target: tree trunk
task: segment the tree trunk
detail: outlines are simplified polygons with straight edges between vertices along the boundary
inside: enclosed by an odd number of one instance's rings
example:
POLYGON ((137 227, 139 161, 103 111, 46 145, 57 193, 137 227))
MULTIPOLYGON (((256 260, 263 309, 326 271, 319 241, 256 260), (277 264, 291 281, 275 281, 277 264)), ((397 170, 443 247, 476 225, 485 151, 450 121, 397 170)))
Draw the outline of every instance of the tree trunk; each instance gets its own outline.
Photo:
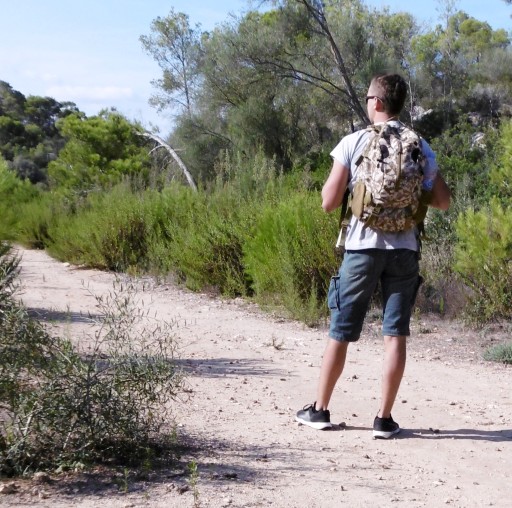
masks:
POLYGON ((177 163, 180 168, 183 172, 190 186, 193 190, 197 192, 197 186, 192 175, 188 170, 186 166, 173 148, 167 143, 163 139, 156 135, 148 132, 144 132, 140 134, 145 137, 149 138, 155 141, 162 147, 166 149, 171 155, 177 163))
POLYGON ((361 105, 354 89, 349 75, 346 69, 343 58, 331 32, 325 16, 324 9, 322 2, 318 0, 296 0, 304 5, 307 10, 319 25, 322 32, 328 41, 338 68, 342 76, 351 105, 354 112, 366 126, 370 123, 365 110, 361 105))

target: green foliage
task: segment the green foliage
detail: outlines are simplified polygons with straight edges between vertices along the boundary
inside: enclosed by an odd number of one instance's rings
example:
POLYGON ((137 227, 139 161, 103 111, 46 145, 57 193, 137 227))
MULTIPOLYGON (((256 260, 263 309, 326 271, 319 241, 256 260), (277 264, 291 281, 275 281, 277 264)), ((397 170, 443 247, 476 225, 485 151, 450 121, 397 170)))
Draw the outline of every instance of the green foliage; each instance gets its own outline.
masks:
POLYGON ((88 119, 78 114, 72 114, 58 122, 57 126, 67 142, 56 160, 51 162, 48 169, 52 187, 74 192, 85 193, 98 189, 111 187, 123 180, 127 176, 136 177, 144 184, 148 184, 150 163, 148 150, 137 126, 132 124, 120 114, 113 111, 104 111, 99 115, 88 119))
POLYGON ((9 300, 15 291, 17 286, 16 280, 18 275, 18 270, 20 259, 11 253, 11 246, 4 242, 0 242, 0 315, 4 312, 5 306, 8 304, 9 300))
POLYGON ((15 239, 18 235, 22 220, 20 216, 20 209, 28 203, 33 202, 41 195, 41 192, 27 181, 20 180, 13 171, 9 170, 5 161, 0 158, 0 239, 9 240, 15 239))
POLYGON ((48 251, 57 258, 102 269, 117 271, 142 271, 147 268, 147 256, 151 215, 146 213, 146 203, 130 190, 129 185, 121 184, 110 192, 93 194, 81 203, 73 214, 68 214, 65 206, 61 206, 61 212, 49 228, 48 235, 51 240, 47 245, 48 251))
POLYGON ((501 130, 501 134, 497 152, 500 154, 496 163, 491 170, 490 179, 496 194, 504 203, 512 203, 512 122, 503 123, 501 130))
POLYGON ((512 293, 509 286, 512 281, 512 228, 511 224, 512 214, 512 194, 509 181, 512 176, 512 166, 510 162, 512 147, 512 124, 508 122, 502 125, 499 140, 489 147, 491 153, 497 154, 493 163, 487 164, 490 169, 487 184, 487 192, 482 188, 483 199, 465 203, 465 211, 461 211, 456 227, 458 237, 454 268, 473 291, 472 300, 473 305, 469 310, 470 317, 475 320, 482 321, 503 317, 509 319, 511 315, 512 293))
POLYGON ((4 475, 19 475, 31 471, 82 464, 109 463, 138 464, 157 457, 164 451, 169 459, 170 406, 181 390, 182 376, 174 362, 176 343, 173 333, 174 323, 151 320, 139 304, 136 286, 118 284, 107 297, 97 297, 98 315, 94 335, 77 347, 71 340, 51 336, 12 299, 9 290, 16 267, 3 249, 0 258, 0 402, 4 408, 0 433, 0 473, 4 475))
POLYGON ((60 217, 64 217, 71 213, 69 205, 61 197, 49 192, 41 192, 37 198, 27 202, 18 207, 18 215, 19 225, 16 236, 17 241, 29 248, 40 249, 44 249, 53 242, 49 232, 54 229, 60 217))
POLYGON ((456 249, 456 256, 455 269, 474 292, 472 300, 473 306, 469 309, 471 317, 480 321, 486 321, 493 318, 502 317, 509 320, 512 316, 512 215, 512 207, 505 208, 494 198, 490 204, 489 208, 476 212, 470 209, 460 216, 457 225, 458 243, 456 249))
POLYGON ((244 245, 251 236, 256 219, 261 210, 261 203, 274 199, 279 192, 280 183, 276 177, 277 171, 273 162, 260 155, 253 160, 247 160, 238 155, 233 161, 227 153, 216 167, 217 180, 210 194, 188 195, 187 199, 180 201, 179 216, 173 215, 173 219, 168 221, 166 237, 170 239, 167 249, 169 259, 189 288, 198 289, 213 286, 223 294, 229 296, 250 294, 252 290, 243 260, 244 245))
POLYGON ((211 287, 215 288, 226 296, 246 295, 249 290, 245 276, 242 260, 242 250, 243 242, 251 226, 251 217, 248 213, 249 207, 237 208, 238 200, 213 201, 209 204, 202 200, 196 203, 187 219, 189 223, 188 228, 184 228, 182 223, 177 230, 172 224, 167 231, 173 240, 169 247, 169 255, 178 267, 178 272, 188 287, 196 290, 211 287))
POLYGON ((443 135, 433 140, 431 145, 436 154, 438 164, 447 183, 454 188, 461 186, 472 201, 464 205, 477 207, 489 202, 491 189, 489 184, 492 161, 491 157, 494 152, 495 138, 492 129, 487 129, 480 143, 475 143, 474 136, 483 133, 479 129, 472 126, 468 121, 464 121, 445 131, 443 135))
POLYGON ((501 344, 493 346, 489 348, 485 351, 483 356, 485 360, 490 361, 502 363, 512 365, 512 342, 507 344, 501 344))
POLYGON ((73 103, 60 103, 51 97, 26 96, 14 90, 8 83, 0 81, 0 157, 4 157, 8 162, 10 167, 22 178, 28 179, 33 183, 46 182, 48 162, 57 156, 64 143, 62 138, 56 128, 56 121, 77 110, 73 103))
POLYGON ((255 292, 259 301, 271 301, 286 308, 291 316, 313 323, 326 313, 325 300, 327 288, 330 277, 337 269, 339 262, 334 252, 333 243, 336 236, 336 218, 324 214, 319 205, 318 196, 306 193, 293 196, 274 205, 265 207, 255 227, 253 237, 248 240, 244 248, 244 258, 248 273, 252 279, 255 292))

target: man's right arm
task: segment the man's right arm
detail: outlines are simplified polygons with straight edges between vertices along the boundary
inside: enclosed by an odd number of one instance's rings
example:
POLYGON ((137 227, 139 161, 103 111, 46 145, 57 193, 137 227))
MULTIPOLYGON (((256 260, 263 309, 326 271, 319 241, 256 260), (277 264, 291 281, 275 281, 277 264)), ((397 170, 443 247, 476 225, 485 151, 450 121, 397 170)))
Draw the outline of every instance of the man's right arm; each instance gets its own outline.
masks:
POLYGON ((322 189, 322 208, 327 212, 331 212, 341 205, 347 185, 350 172, 348 168, 335 159, 330 173, 322 189))
POLYGON ((422 147, 424 155, 426 158, 426 162, 429 168, 433 169, 436 175, 432 191, 432 197, 429 206, 443 210, 447 210, 450 207, 451 193, 446 183, 440 173, 435 154, 427 142, 422 137, 422 147))

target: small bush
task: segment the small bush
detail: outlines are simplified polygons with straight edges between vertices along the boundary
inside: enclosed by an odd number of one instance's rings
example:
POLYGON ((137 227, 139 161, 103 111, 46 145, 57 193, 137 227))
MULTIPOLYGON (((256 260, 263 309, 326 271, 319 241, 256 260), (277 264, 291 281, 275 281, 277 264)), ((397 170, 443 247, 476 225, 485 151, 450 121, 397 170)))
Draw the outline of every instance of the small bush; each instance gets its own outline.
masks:
MULTIPOLYGON (((137 287, 117 284, 107 297, 97 299, 96 331, 93 337, 81 338, 80 348, 70 340, 50 336, 40 324, 29 317, 26 311, 14 301, 6 288, 12 286, 6 278, 0 288, 0 403, 3 409, 3 420, 0 427, 0 474, 16 475, 31 471, 69 466, 74 464, 111 463, 133 464, 155 460, 165 451, 168 459, 173 435, 170 403, 179 395, 182 384, 182 376, 174 361, 177 346, 173 331, 174 324, 150 319, 146 311, 141 311, 136 299, 137 287)), ((11 262, 5 254, 0 260, 1 273, 12 273, 11 262)))
POLYGON ((477 212, 470 210, 460 216, 457 225, 457 231, 459 239, 456 249, 455 269, 474 293, 471 306, 467 309, 470 317, 479 322, 484 322, 498 318, 510 319, 512 315, 512 248, 512 208, 503 208, 497 200, 492 200, 488 209, 477 212))
POLYGON ((485 360, 490 361, 498 362, 512 365, 512 342, 507 344, 502 344, 493 346, 485 351, 483 356, 485 360))
POLYGON ((450 316, 458 315, 467 303, 467 289, 460 277, 453 269, 455 254, 455 246, 457 242, 456 224, 459 216, 464 213, 466 209, 472 206, 473 202, 470 195, 466 179, 462 180, 456 187, 453 193, 452 202, 448 212, 430 208, 425 221, 425 228, 426 238, 422 243, 422 252, 420 264, 421 273, 424 278, 424 283, 420 288, 417 303, 420 310, 428 312, 436 312, 450 316))
POLYGON ((53 243, 51 235, 51 231, 62 217, 68 217, 70 212, 69 204, 65 203, 60 197, 48 192, 41 194, 39 198, 22 205, 19 210, 20 225, 18 230, 17 240, 22 244, 28 248, 39 249, 44 249, 53 243))

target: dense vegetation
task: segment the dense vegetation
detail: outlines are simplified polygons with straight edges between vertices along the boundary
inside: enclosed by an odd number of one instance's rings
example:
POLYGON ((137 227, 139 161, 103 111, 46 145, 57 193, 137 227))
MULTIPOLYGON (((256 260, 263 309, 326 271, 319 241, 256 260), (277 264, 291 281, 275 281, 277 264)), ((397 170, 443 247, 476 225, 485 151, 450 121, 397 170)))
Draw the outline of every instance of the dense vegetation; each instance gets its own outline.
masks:
POLYGON ((77 343, 71 339, 51 336, 15 299, 19 259, 14 256, 7 245, 0 241, 0 406, 3 412, 0 427, 0 476, 19 475, 41 469, 79 469, 93 463, 154 466, 160 462, 172 458, 171 447, 175 444, 170 404, 182 390, 182 376, 174 361, 176 342, 173 331, 174 323, 152 321, 137 305, 137 287, 132 284, 117 284, 109 295, 97 298, 98 315, 89 318, 96 323, 95 332, 77 343))
POLYGON ((155 80, 154 107, 173 111, 176 126, 167 140, 178 152, 198 185, 198 193, 188 187, 179 166, 134 124, 112 109, 88 118, 72 105, 41 97, 26 97, 3 82, 0 88, 0 150, 4 160, 0 165, 0 238, 47 250, 56 257, 103 269, 174 276, 194 289, 216 288, 221 294, 249 296, 281 308, 312 324, 326 314, 324 301, 327 281, 339 262, 332 247, 337 233, 337 217, 323 214, 319 206, 319 191, 331 165, 329 152, 343 135, 366 124, 364 100, 370 76, 379 71, 398 71, 406 77, 410 94, 402 119, 420 131, 437 152, 440 165, 455 198, 449 213, 429 212, 422 264, 426 280, 419 302, 421 309, 455 314, 464 309, 475 322, 511 317, 512 247, 510 173, 510 152, 512 144, 512 54, 508 34, 452 8, 454 2, 446 2, 441 22, 432 29, 421 29, 412 14, 370 9, 361 0, 280 0, 266 3, 270 10, 250 12, 206 32, 191 24, 187 15, 173 11, 154 20, 148 35, 141 36, 142 47, 159 63, 163 75, 155 80))

